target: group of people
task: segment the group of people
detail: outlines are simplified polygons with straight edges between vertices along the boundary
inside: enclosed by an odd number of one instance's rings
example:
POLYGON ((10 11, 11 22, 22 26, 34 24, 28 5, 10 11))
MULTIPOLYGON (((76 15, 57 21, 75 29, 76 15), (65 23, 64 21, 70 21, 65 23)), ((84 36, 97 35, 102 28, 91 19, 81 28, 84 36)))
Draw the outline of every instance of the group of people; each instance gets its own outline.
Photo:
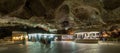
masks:
POLYGON ((45 39, 45 37, 41 37, 39 41, 41 43, 41 47, 45 47, 43 48, 47 47, 45 48, 51 48, 52 37, 51 39, 48 35, 45 39))
POLYGON ((41 37, 35 37, 37 38, 33 37, 29 37, 31 38, 27 40, 30 41, 35 42, 39 42, 41 46, 41 47, 46 48, 51 48, 51 44, 53 44, 51 42, 53 41, 54 37, 46 36, 46 38, 43 34, 41 37))
POLYGON ((111 38, 114 39, 118 39, 119 41, 120 37, 120 27, 119 29, 115 29, 110 31, 103 31, 101 34, 102 41, 103 40, 105 41, 111 38))

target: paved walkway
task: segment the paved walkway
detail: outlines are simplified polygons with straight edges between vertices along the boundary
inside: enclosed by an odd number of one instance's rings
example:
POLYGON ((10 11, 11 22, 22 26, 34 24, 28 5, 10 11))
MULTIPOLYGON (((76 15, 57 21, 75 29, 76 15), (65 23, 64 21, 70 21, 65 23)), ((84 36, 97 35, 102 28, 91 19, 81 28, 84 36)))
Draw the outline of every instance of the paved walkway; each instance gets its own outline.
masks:
POLYGON ((51 47, 45 47, 47 46, 40 44, 42 43, 36 42, 27 42, 26 45, 20 44, 8 45, 0 46, 0 48, 3 48, 1 49, 0 49, 0 53, 120 53, 120 43, 119 45, 113 44, 114 45, 108 44, 103 44, 102 42, 96 43, 77 43, 69 41, 59 41, 57 42, 53 42, 51 45, 51 47))

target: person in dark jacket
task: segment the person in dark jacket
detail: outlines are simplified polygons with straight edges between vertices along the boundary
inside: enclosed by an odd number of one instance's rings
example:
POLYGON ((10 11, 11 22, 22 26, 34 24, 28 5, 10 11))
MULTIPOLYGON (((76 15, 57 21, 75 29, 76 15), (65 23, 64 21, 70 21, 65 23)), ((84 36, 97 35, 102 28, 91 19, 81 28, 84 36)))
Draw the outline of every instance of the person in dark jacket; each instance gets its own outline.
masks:
POLYGON ((51 43, 52 39, 51 40, 50 36, 47 36, 46 41, 47 42, 46 46, 50 48, 51 43))

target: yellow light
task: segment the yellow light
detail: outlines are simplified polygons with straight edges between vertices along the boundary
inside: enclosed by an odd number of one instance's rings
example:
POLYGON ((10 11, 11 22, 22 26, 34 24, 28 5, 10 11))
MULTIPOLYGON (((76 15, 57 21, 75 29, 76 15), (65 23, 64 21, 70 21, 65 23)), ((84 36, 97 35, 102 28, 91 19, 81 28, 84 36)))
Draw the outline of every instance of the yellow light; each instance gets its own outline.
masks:
POLYGON ((106 34, 104 34, 103 37, 108 37, 108 35, 106 34))
POLYGON ((11 38, 14 40, 15 40, 15 37, 11 38))
POLYGON ((26 40, 28 37, 29 36, 25 36, 26 40))

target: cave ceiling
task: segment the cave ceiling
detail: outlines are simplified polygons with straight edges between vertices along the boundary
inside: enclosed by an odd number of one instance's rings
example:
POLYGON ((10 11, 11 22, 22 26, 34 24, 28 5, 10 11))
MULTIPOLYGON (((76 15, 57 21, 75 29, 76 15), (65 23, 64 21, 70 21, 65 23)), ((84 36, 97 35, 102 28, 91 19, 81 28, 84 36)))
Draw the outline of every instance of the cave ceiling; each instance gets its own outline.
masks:
POLYGON ((15 25, 14 23, 16 23, 31 26, 35 27, 38 26, 43 28, 52 29, 66 29, 70 28, 79 29, 86 29, 90 28, 99 29, 104 28, 104 26, 108 27, 114 25, 118 25, 119 27, 120 21, 120 1, 118 0, 0 0, 0 26, 15 25), (7 24, 10 23, 12 24, 7 24))

